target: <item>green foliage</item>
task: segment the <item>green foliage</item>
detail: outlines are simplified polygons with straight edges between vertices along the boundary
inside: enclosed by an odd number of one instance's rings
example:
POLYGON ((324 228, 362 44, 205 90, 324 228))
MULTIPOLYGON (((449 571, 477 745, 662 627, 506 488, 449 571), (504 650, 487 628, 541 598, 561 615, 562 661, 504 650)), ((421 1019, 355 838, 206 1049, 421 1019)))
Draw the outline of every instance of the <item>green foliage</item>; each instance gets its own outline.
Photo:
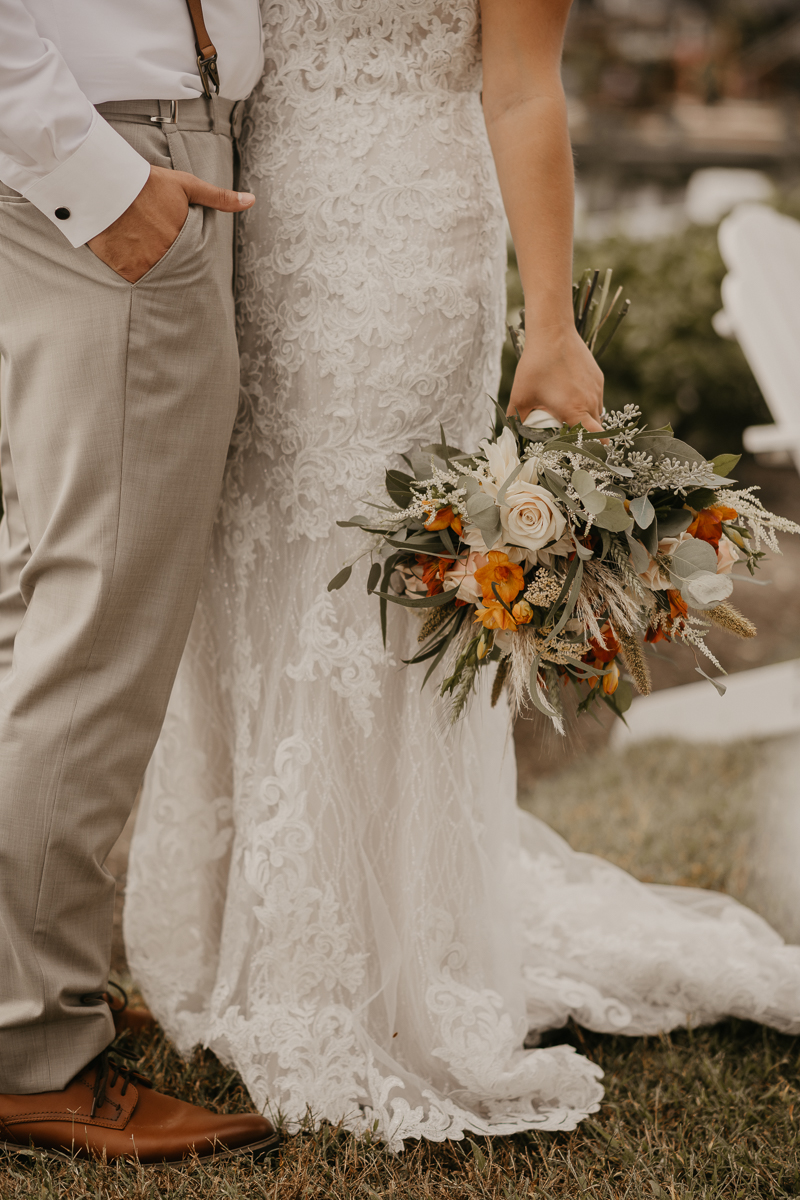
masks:
MULTIPOLYGON (((625 297, 631 300, 631 309, 602 359, 606 383, 606 407, 616 410, 631 402, 639 406, 652 429, 670 423, 678 436, 704 453, 742 451, 741 431, 750 424, 769 423, 772 419, 751 371, 738 344, 718 337, 711 324, 712 315, 721 307, 720 285, 726 271, 718 250, 716 229, 692 227, 679 235, 646 243, 619 237, 575 248, 576 274, 588 266, 601 269, 613 267, 615 284, 623 284, 625 297)), ((509 308, 513 311, 523 304, 519 279, 512 254, 508 274, 509 308)), ((515 360, 509 340, 504 348, 502 397, 507 403, 515 360)))

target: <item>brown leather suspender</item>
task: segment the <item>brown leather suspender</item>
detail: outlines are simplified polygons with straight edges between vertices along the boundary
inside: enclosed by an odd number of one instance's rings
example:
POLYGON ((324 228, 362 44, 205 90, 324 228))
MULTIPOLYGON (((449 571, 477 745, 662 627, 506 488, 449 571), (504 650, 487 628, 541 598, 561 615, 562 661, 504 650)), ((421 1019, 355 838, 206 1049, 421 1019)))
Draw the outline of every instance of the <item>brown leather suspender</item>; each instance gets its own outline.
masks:
POLYGON ((212 87, 218 95, 220 86, 217 62, 217 52, 210 38, 205 25, 202 7, 202 0, 186 0, 194 32, 198 67, 203 88, 206 96, 210 97, 212 87))

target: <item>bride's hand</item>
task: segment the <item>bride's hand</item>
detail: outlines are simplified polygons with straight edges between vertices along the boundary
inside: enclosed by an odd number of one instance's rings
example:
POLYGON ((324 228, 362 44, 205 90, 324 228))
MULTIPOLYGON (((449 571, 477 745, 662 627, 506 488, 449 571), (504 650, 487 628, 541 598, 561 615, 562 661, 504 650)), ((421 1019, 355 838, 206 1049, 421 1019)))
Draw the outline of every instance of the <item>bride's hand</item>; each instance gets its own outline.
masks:
POLYGON ((592 354, 575 328, 571 326, 562 333, 553 334, 539 329, 535 338, 530 333, 517 367, 509 405, 509 415, 516 413, 523 422, 532 410, 542 408, 558 420, 571 425, 582 423, 589 431, 600 431, 603 400, 603 375, 592 354))

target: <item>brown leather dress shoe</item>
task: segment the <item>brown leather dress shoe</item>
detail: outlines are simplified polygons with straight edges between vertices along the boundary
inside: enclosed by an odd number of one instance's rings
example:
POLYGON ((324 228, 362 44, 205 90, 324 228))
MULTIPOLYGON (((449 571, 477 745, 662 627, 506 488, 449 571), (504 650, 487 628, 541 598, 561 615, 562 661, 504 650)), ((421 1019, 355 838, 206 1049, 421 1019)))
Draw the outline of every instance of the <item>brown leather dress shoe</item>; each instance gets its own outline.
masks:
POLYGON ((196 1154, 201 1157, 229 1157, 245 1153, 263 1154, 276 1147, 281 1139, 267 1119, 255 1114, 220 1115, 154 1091, 145 1079, 110 1059, 106 1050, 61 1091, 24 1095, 0 1094, 0 1135, 7 1147, 22 1146, 87 1157, 136 1158, 143 1163, 176 1163, 196 1154))

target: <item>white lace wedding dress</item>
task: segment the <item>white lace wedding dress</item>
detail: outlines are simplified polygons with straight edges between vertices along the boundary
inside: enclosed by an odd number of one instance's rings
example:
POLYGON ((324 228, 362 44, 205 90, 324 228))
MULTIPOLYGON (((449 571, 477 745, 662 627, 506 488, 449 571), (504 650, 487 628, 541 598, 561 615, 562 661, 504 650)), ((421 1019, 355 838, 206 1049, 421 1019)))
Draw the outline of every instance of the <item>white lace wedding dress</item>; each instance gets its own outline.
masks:
POLYGON ((597 858, 575 853, 551 830, 515 808, 515 768, 506 709, 478 702, 458 732, 436 734, 419 670, 401 668, 415 644, 419 618, 392 609, 388 653, 382 649, 376 603, 359 580, 330 595, 325 586, 357 544, 335 521, 358 509, 400 452, 436 438, 440 420, 452 438, 471 447, 487 431, 487 395, 495 394, 504 318, 505 224, 481 114, 478 0, 264 0, 268 70, 248 108, 243 179, 259 200, 244 224, 239 302, 245 404, 233 446, 203 594, 162 737, 148 774, 129 870, 125 926, 130 966, 156 1014, 181 1051, 202 1042, 239 1069, 256 1103, 296 1124, 308 1112, 357 1130, 376 1128, 395 1148, 410 1138, 572 1127, 601 1102, 600 1069, 568 1047, 523 1049, 528 1031, 561 1026, 569 1016, 594 1029, 638 1035, 733 1014, 800 1031, 800 948, 787 947, 759 918, 723 897, 700 891, 645 886, 597 858))

